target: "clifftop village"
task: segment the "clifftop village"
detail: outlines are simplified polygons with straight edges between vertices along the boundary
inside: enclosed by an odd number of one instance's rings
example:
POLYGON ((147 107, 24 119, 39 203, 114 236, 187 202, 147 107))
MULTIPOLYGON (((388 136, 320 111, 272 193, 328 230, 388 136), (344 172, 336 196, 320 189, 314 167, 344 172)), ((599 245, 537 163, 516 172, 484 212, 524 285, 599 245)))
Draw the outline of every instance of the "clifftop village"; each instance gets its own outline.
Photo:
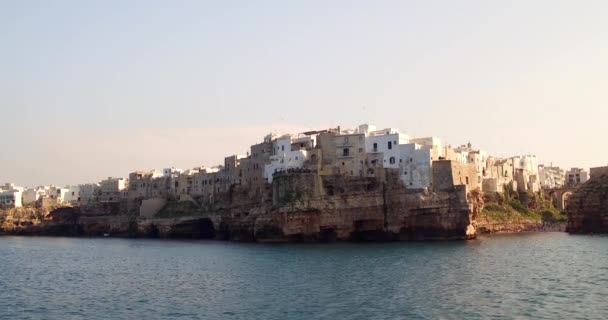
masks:
POLYGON ((405 188, 417 191, 432 191, 439 178, 445 180, 445 171, 452 185, 465 185, 467 190, 478 190, 489 193, 502 192, 505 186, 512 186, 514 191, 529 192, 579 185, 589 180, 589 171, 579 168, 573 168, 566 171, 560 168, 539 164, 535 155, 522 155, 505 158, 496 158, 470 144, 455 147, 444 144, 437 137, 413 138, 392 128, 378 130, 375 126, 364 124, 355 129, 332 128, 325 130, 279 135, 269 134, 259 143, 252 145, 247 155, 234 155, 225 158, 224 164, 212 167, 199 167, 185 170, 172 168, 131 172, 128 177, 110 177, 99 182, 66 187, 46 186, 27 188, 8 183, 0 187, 0 205, 10 208, 25 206, 49 207, 67 204, 80 205, 98 202, 140 201, 154 198, 186 200, 195 198, 210 202, 222 194, 228 192, 233 185, 243 186, 254 196, 273 182, 273 178, 280 174, 314 173, 320 175, 339 175, 355 177, 381 177, 382 172, 393 172, 405 188))

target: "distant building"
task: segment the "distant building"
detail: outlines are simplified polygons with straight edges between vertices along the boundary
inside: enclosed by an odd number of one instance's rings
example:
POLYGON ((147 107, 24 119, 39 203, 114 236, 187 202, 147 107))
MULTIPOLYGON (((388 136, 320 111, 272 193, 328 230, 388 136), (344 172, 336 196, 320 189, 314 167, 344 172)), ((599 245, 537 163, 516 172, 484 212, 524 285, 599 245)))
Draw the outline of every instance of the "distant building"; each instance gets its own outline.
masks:
POLYGON ((17 208, 22 206, 22 191, 18 189, 12 189, 10 190, 6 190, 0 191, 0 206, 4 207, 13 208, 17 208))
MULTIPOLYGON (((383 153, 382 163, 381 163, 384 168, 399 168, 400 164, 400 154, 399 145, 409 144, 409 136, 399 133, 399 131, 391 128, 367 132, 365 147, 367 153, 383 153)), ((359 131, 364 131, 364 130, 361 125, 359 131)))
POLYGON ((580 168, 572 168, 566 172, 566 177, 565 184, 568 186, 577 186, 582 184, 588 181, 589 179, 589 173, 587 170, 580 168))
POLYGON ((92 183, 88 184, 82 184, 78 186, 79 188, 79 198, 78 200, 80 204, 85 204, 96 201, 98 197, 101 193, 101 188, 99 184, 95 183, 92 183))
POLYGON ((564 170, 558 167, 539 165, 538 169, 540 182, 542 188, 545 189, 559 188, 564 186, 565 180, 565 174, 564 170))
POLYGON ((127 197, 126 193, 128 184, 128 180, 124 178, 118 178, 108 177, 108 178, 100 182, 100 193, 99 200, 104 202, 109 201, 119 201, 127 197))

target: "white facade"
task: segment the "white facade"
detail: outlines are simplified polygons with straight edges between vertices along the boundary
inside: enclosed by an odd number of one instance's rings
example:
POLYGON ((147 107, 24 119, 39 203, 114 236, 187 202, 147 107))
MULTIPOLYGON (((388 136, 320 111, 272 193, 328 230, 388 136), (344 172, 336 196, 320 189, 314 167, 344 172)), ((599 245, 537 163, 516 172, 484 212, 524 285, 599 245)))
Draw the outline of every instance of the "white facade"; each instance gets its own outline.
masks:
POLYGON ((178 168, 170 167, 172 168, 167 168, 163 169, 163 171, 162 175, 165 177, 171 177, 175 178, 181 174, 184 170, 178 168))
POLYGON ((383 159, 382 164, 384 168, 399 168, 400 159, 399 145, 403 145, 409 143, 409 136, 399 133, 397 130, 388 128, 383 130, 369 132, 365 142, 366 144, 366 153, 383 153, 383 159))
POLYGON ((553 167, 549 166, 547 167, 543 165, 539 165, 538 169, 539 171, 539 176, 541 187, 547 189, 555 188, 559 188, 563 186, 565 182, 565 175, 564 170, 558 167, 553 167))
POLYGON ((432 155, 432 160, 439 160, 440 157, 445 157, 445 155, 442 143, 440 139, 436 137, 423 137, 425 138, 420 138, 410 139, 409 143, 415 143, 424 146, 431 147, 432 149, 431 153, 432 155))
POLYGON ((289 135, 284 135, 280 137, 273 141, 272 146, 273 150, 272 154, 276 156, 281 156, 291 151, 291 136, 289 135))
POLYGON ((292 169, 302 168, 308 155, 306 150, 299 150, 297 151, 290 151, 282 155, 274 155, 270 157, 270 164, 265 165, 264 172, 264 177, 268 183, 272 183, 274 174, 280 172, 286 171, 292 169))
POLYGON ((517 185, 519 191, 525 191, 538 192, 540 189, 540 181, 539 177, 538 166, 539 166, 537 157, 533 155, 526 155, 514 157, 514 168, 516 173, 517 185))
POLYGON ((8 207, 13 208, 17 208, 22 206, 22 191, 17 189, 14 189, 10 190, 0 191, 0 206, 8 207))
POLYGON ((67 189, 67 191, 63 199, 63 202, 70 203, 78 203, 79 201, 80 195, 80 190, 79 186, 69 186, 65 188, 67 189))
POLYGON ((432 146, 425 146, 413 143, 398 146, 400 162, 397 164, 400 171, 400 180, 406 188, 417 189, 422 189, 429 188, 432 183, 432 146))

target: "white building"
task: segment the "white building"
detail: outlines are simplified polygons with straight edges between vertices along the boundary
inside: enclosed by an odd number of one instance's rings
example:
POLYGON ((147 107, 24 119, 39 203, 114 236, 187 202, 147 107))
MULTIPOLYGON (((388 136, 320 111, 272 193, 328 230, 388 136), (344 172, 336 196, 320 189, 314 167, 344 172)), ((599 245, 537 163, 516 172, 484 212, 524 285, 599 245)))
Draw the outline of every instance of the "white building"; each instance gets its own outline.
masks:
POLYGON ((68 189, 67 190, 62 202, 75 204, 79 202, 80 195, 80 190, 79 186, 68 186, 64 189, 68 189))
POLYGON ((417 189, 422 189, 429 188, 432 183, 432 156, 433 148, 430 146, 425 146, 413 143, 410 143, 398 146, 399 154, 399 159, 398 167, 400 171, 400 180, 406 188, 417 189))
POLYGON ((280 155, 274 155, 270 157, 270 164, 265 165, 264 172, 264 177, 268 183, 272 183, 274 174, 277 173, 287 171, 290 169, 296 169, 304 167, 304 163, 308 157, 308 152, 305 150, 299 150, 295 151, 289 151, 284 153, 280 155))
POLYGON ((281 136, 273 141, 272 146, 273 150, 272 155, 279 156, 285 155, 287 153, 291 151, 291 135, 287 134, 281 136))
POLYGON ((539 173, 539 177, 540 183, 542 188, 548 189, 555 188, 559 188, 563 186, 565 182, 565 174, 564 170, 558 167, 539 165, 538 169, 539 173))
POLYGON ((167 168, 163 169, 163 173, 162 174, 164 177, 168 177, 177 178, 184 170, 178 168, 170 167, 172 168, 167 168))
POLYGON ((17 189, 11 189, 13 190, 8 190, 0 191, 0 206, 5 207, 13 208, 17 208, 22 206, 22 191, 17 189))
POLYGON ((518 191, 523 192, 529 191, 532 192, 538 192, 540 189, 540 180, 539 176, 538 167, 539 166, 537 157, 533 155, 526 155, 514 157, 514 161, 515 179, 517 181, 517 185, 518 191))
MULTIPOLYGON (((403 145, 409 143, 409 136, 399 133, 399 131, 391 128, 367 132, 367 135, 365 143, 367 153, 383 153, 382 167, 386 168, 399 168, 400 160, 400 156, 399 145, 403 145)), ((359 131, 363 131, 361 127, 366 125, 361 125, 359 131)))
POLYGON ((420 138, 410 139, 409 143, 415 143, 424 146, 430 147, 432 148, 431 152, 433 161, 438 160, 441 158, 445 157, 445 155, 443 145, 440 139, 436 137, 423 137, 425 138, 420 138))

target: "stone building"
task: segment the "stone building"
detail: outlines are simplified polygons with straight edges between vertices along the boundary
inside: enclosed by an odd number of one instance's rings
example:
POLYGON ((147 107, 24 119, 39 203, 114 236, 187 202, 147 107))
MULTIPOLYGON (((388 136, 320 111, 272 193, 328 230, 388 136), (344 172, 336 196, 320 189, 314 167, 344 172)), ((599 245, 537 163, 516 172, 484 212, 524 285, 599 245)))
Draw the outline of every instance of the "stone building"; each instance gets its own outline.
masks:
POLYGON ((172 187, 171 183, 174 178, 173 173, 166 175, 166 171, 148 170, 139 170, 129 174, 128 200, 135 200, 148 199, 150 198, 161 197, 165 198, 172 194, 172 187))
POLYGON ((99 184, 95 183, 91 183, 89 184, 82 184, 78 186, 79 188, 79 203, 82 204, 86 204, 88 203, 97 201, 101 191, 100 186, 99 184))
POLYGON ((100 190, 99 201, 105 202, 114 201, 119 201, 126 198, 127 196, 128 180, 124 178, 118 178, 108 177, 108 178, 100 182, 100 190))
POLYGON ((487 161, 486 177, 482 181, 482 191, 489 193, 503 192, 504 187, 512 183, 514 191, 518 189, 515 181, 514 183, 514 175, 515 167, 513 158, 505 159, 498 159, 490 156, 487 161))
POLYGON ((362 177, 364 174, 366 155, 365 135, 356 133, 348 133, 346 134, 335 135, 333 138, 333 144, 335 147, 335 161, 333 164, 333 172, 338 175, 355 176, 362 177))

